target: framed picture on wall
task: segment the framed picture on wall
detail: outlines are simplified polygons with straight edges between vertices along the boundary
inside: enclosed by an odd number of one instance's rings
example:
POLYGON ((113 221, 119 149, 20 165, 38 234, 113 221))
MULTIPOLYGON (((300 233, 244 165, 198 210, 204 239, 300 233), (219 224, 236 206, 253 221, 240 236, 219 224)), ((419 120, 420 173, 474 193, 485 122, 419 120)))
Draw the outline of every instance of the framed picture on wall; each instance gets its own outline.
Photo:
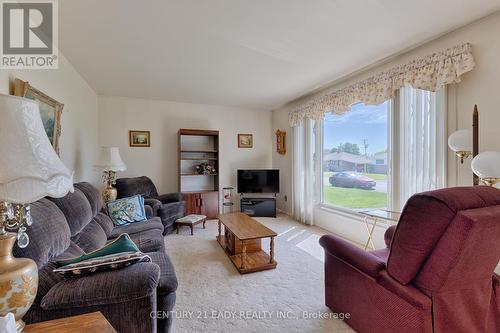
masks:
POLYGON ((132 147, 150 147, 150 131, 130 130, 129 133, 129 146, 132 147))
POLYGON ((253 148, 253 135, 251 134, 238 134, 238 148, 253 148))
POLYGON ((32 86, 27 82, 19 79, 15 79, 14 86, 14 95, 34 100, 38 103, 43 125, 49 139, 55 151, 59 154, 59 141, 61 133, 61 116, 64 105, 32 86))

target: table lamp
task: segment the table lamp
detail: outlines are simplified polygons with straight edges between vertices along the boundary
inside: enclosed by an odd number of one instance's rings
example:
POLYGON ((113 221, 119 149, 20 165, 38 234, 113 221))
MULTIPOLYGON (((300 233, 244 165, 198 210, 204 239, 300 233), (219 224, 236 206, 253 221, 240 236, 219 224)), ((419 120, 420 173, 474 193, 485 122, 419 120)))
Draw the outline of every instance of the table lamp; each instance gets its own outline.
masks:
POLYGON ((73 174, 61 161, 52 147, 44 128, 37 103, 31 100, 13 96, 0 94, 0 155, 2 159, 0 165, 0 316, 4 316, 10 312, 15 315, 17 332, 22 332, 24 325, 22 318, 34 301, 38 285, 38 275, 36 263, 30 259, 13 257, 12 250, 16 240, 19 247, 23 248, 29 245, 29 239, 26 230, 32 223, 29 204, 46 196, 57 197, 64 197, 69 191, 73 191, 73 174))
POLYGON ((480 179, 483 183, 489 186, 493 186, 500 181, 500 152, 491 151, 487 151, 478 155, 472 160, 471 167, 473 171, 480 179))
POLYGON ((98 161, 95 166, 103 170, 103 174, 102 179, 107 185, 103 192, 103 198, 104 202, 116 200, 117 196, 117 190, 113 186, 116 182, 116 172, 126 170, 126 166, 120 156, 118 147, 102 147, 101 150, 98 161))

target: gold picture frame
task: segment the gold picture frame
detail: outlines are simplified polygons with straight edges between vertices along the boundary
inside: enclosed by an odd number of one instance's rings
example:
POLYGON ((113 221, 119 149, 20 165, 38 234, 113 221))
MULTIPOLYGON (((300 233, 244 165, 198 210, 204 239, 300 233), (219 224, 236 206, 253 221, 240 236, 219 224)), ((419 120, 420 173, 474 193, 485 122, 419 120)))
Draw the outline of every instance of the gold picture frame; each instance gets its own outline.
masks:
POLYGON ((238 148, 253 148, 253 134, 238 134, 238 148))
POLYGON ((129 146, 132 147, 150 147, 151 144, 150 139, 150 131, 136 130, 129 130, 129 146))
POLYGON ((55 151, 59 156, 59 145, 61 133, 61 117, 64 105, 29 84, 30 83, 16 78, 14 84, 14 95, 34 100, 39 104, 40 113, 45 130, 50 141, 55 151))
POLYGON ((277 130, 275 134, 276 134, 276 136, 277 150, 278 154, 285 155, 286 153, 286 131, 277 130))

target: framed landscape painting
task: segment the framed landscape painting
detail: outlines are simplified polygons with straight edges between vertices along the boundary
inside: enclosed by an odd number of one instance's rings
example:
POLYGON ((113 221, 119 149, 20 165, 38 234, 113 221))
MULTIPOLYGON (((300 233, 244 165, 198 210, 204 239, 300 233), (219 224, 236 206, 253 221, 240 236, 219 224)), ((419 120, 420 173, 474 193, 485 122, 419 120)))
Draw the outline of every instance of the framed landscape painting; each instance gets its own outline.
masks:
POLYGON ((238 134, 238 148, 253 148, 253 135, 251 134, 238 134))
POLYGON ((14 95, 34 100, 39 104, 40 113, 45 130, 50 141, 55 151, 59 154, 59 141, 61 133, 61 116, 64 105, 30 85, 28 82, 16 79, 14 89, 14 95))
POLYGON ((129 130, 129 146, 132 147, 150 147, 150 131, 129 130))

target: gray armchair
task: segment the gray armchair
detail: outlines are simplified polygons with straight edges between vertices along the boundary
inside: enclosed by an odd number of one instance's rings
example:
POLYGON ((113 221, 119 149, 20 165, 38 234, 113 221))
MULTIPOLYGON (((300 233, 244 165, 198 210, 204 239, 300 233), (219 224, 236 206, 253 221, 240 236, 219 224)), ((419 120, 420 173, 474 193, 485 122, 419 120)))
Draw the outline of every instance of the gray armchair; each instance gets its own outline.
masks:
POLYGON ((150 178, 143 176, 142 177, 128 178, 120 178, 116 180, 116 188, 118 192, 118 198, 123 198, 133 196, 139 194, 145 198, 145 204, 151 207, 153 211, 153 215, 160 217, 164 226, 164 235, 173 231, 175 222, 178 219, 185 216, 185 201, 182 193, 171 193, 159 195, 156 187, 150 178))

